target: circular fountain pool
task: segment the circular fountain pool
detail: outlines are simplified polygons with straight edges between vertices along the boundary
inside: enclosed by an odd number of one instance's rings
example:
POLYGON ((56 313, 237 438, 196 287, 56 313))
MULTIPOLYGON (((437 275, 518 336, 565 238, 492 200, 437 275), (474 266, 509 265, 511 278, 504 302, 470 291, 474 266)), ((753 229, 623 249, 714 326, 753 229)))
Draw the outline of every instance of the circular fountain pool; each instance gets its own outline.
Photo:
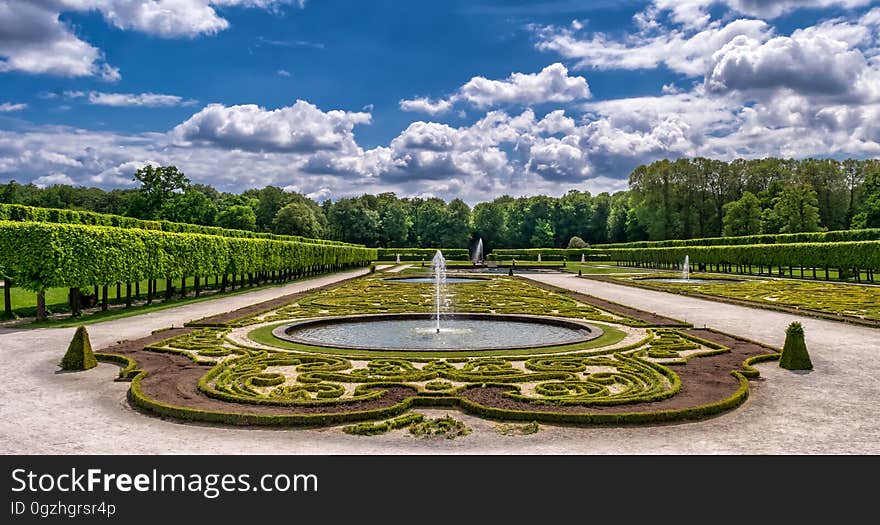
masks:
POLYGON ((279 326, 273 330, 273 335, 284 340, 313 346, 373 350, 416 351, 467 351, 497 349, 513 349, 555 346, 583 342, 599 337, 602 333, 601 329, 581 321, 528 315, 474 314, 445 315, 441 318, 439 334, 436 327, 436 320, 433 314, 389 314, 346 316, 303 321, 279 326))
MULTIPOLYGON (((384 279, 389 282, 400 283, 414 283, 435 284, 435 277, 394 277, 384 279)), ((473 283, 485 281, 488 279, 477 277, 447 277, 443 280, 446 284, 465 283, 473 283)))
POLYGON ((643 278, 637 279, 643 281, 678 284, 689 284, 693 285, 706 284, 726 284, 742 282, 744 280, 736 279, 726 279, 720 278, 716 279, 706 278, 690 278, 686 279, 684 278, 670 277, 666 278, 662 277, 658 277, 654 278, 643 278))

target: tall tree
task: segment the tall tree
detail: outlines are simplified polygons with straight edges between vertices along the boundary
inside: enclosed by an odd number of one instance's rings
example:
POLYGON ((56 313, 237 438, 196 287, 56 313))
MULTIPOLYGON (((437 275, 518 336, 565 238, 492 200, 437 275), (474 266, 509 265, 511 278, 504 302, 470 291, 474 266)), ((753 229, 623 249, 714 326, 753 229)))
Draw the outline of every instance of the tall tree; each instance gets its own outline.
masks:
POLYGON ((762 217, 762 211, 759 199, 753 193, 746 191, 739 200, 725 204, 724 209, 724 217, 723 234, 726 236, 738 236, 753 235, 761 233, 762 217))
POLYGON ((169 200, 176 191, 182 191, 190 184, 190 180, 175 166, 153 166, 149 164, 135 171, 133 180, 140 182, 139 192, 142 198, 143 208, 138 210, 151 218, 158 215, 165 201, 169 200))
POLYGON ((277 234, 292 235, 296 235, 311 238, 321 238, 324 234, 324 229, 314 211, 311 207, 304 202, 297 200, 286 205, 278 211, 272 223, 272 231, 277 234))
POLYGON ((773 215, 782 223, 781 232, 786 233, 811 232, 819 230, 819 214, 818 201, 815 190, 808 184, 793 184, 786 186, 775 202, 773 209, 773 215))
POLYGON ((221 227, 231 229, 236 229, 252 231, 256 229, 256 216, 254 210, 250 206, 242 205, 235 205, 225 208, 217 217, 216 224, 221 227))

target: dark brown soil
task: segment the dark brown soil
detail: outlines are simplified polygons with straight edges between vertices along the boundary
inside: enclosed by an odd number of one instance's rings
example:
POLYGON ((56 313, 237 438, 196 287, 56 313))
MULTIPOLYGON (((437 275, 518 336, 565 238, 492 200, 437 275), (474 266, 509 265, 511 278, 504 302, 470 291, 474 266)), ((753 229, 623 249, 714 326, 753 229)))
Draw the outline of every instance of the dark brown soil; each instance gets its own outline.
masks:
MULTIPOLYGON (((376 400, 328 405, 319 405, 295 407, 267 406, 228 402, 210 398, 198 389, 198 381, 211 367, 199 365, 183 355, 152 352, 143 348, 175 336, 191 332, 197 328, 187 327, 160 331, 140 339, 122 341, 100 351, 125 355, 136 360, 139 367, 150 374, 141 382, 144 393, 154 399, 167 404, 205 410, 254 414, 307 414, 363 411, 391 406, 415 394, 415 390, 408 387, 381 387, 387 393, 376 400)), ((685 331, 703 339, 715 342, 730 348, 730 352, 712 356, 693 358, 687 364, 672 368, 682 379, 682 388, 678 394, 662 401, 605 407, 543 405, 518 401, 502 396, 507 389, 500 387, 469 389, 462 394, 465 398, 485 406, 516 410, 532 410, 571 413, 597 413, 652 412, 660 410, 680 409, 713 403, 729 397, 738 389, 739 383, 729 372, 741 368, 743 361, 749 357, 773 352, 766 347, 711 330, 701 329, 689 329, 685 331)), ((655 326, 681 325, 679 321, 613 303, 606 302, 592 296, 566 292, 567 296, 598 307, 645 321, 655 326)), ((274 308, 316 291, 292 294, 230 312, 200 320, 200 324, 218 324, 274 308)), ((538 285, 555 292, 561 291, 553 287, 538 285)))

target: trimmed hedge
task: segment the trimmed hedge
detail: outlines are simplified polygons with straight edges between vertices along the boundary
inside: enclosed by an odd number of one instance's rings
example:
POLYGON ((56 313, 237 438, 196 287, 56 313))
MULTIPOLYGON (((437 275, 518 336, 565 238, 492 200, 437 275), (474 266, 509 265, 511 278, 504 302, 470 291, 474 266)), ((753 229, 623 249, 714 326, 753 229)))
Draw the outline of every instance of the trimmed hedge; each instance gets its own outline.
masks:
POLYGON ((157 220, 143 220, 130 217, 86 211, 35 207, 12 204, 0 204, 0 220, 19 222, 42 222, 143 229, 179 233, 193 233, 238 238, 254 238, 345 246, 364 246, 336 241, 250 231, 157 220))
POLYGON ((488 260, 500 260, 515 259, 518 261, 537 261, 539 253, 543 262, 554 261, 579 261, 582 254, 588 260, 595 260, 602 255, 602 251, 588 248, 576 249, 550 248, 532 248, 530 249, 494 249, 487 257, 488 260))
POLYGON ((84 326, 77 327, 77 329, 65 354, 60 363, 60 367, 64 370, 69 371, 80 371, 89 369, 97 366, 97 361, 93 352, 88 334, 84 326))
POLYGON ((679 266, 687 255, 692 269, 701 264, 726 266, 733 265, 758 265, 766 267, 777 266, 876 270, 880 268, 880 241, 742 245, 728 246, 703 246, 598 250, 606 260, 631 264, 679 266))
POLYGON ((162 278, 177 278, 189 276, 278 272, 285 274, 313 273, 354 265, 362 266, 375 259, 376 250, 361 247, 249 238, 240 238, 188 233, 172 233, 140 229, 66 224, 0 221, 0 267, 21 287, 37 292, 52 287, 83 287, 162 278))
MULTIPOLYGON (((377 248, 377 260, 389 261, 394 261, 399 253, 401 262, 423 261, 430 262, 436 254, 437 248, 377 248)), ((467 249, 451 248, 440 248, 443 257, 448 260, 458 260, 465 261, 470 260, 470 254, 467 249)))
POLYGON ((676 240, 649 241, 609 244, 597 244, 592 247, 604 249, 641 248, 696 246, 739 245, 762 244, 813 243, 838 242, 846 242, 880 240, 880 227, 871 229, 845 230, 836 231, 783 234, 768 234, 745 236, 702 238, 676 240))

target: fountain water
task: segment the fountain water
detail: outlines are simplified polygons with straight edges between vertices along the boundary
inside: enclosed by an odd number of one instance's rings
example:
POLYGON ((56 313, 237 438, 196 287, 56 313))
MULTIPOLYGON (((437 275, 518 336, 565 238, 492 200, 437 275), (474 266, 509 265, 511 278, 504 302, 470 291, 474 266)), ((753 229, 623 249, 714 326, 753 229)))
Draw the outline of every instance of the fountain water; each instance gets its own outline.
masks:
POLYGON ((400 262, 400 254, 398 254, 400 253, 396 254, 396 264, 400 264, 401 260, 400 262))
POLYGON ((483 247, 483 243, 482 238, 479 238, 472 255, 472 262, 476 264, 481 264, 484 260, 483 247))
POLYGON ((541 255, 541 253, 538 253, 537 256, 537 260, 538 262, 542 262, 541 255))
POLYGON ((585 254, 582 253, 581 255, 581 259, 580 261, 581 263, 585 263, 585 254))
POLYGON ((686 281, 690 279, 689 255, 686 255, 683 263, 682 270, 682 279, 686 281))
POLYGON ((431 267, 434 274, 435 294, 435 307, 436 333, 440 334, 440 324, 441 312, 443 308, 445 300, 446 261, 440 250, 437 250, 432 260, 431 267))

